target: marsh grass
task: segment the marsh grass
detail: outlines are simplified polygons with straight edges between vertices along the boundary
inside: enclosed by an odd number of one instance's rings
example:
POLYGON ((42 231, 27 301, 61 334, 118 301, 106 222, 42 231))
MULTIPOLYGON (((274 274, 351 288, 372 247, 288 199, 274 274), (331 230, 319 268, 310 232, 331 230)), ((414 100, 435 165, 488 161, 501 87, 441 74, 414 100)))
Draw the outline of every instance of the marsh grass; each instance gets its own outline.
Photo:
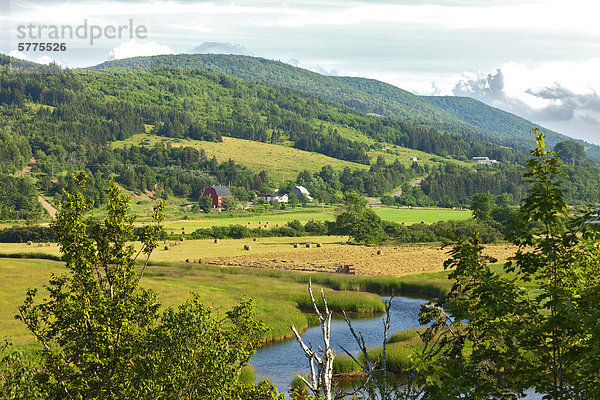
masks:
MULTIPOLYGON (((411 358, 415 352, 422 351, 423 344, 418 334, 425 329, 420 327, 418 328, 412 328, 396 332, 389 338, 386 351, 386 362, 388 371, 395 373, 404 373, 411 365, 411 358)), ((335 374, 357 374, 361 372, 360 367, 348 356, 344 354, 336 357, 333 364, 335 374)), ((382 354, 382 346, 376 346, 368 349, 368 353, 371 360, 377 360, 382 354)), ((365 358, 361 353, 358 357, 359 362, 365 364, 365 358)))

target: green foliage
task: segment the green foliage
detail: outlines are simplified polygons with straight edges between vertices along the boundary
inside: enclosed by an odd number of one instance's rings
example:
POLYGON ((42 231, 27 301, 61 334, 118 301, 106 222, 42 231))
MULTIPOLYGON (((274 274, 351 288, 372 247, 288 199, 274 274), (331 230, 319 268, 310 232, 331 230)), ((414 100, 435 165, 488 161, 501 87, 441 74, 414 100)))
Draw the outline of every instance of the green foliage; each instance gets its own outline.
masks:
POLYGON ((213 208, 213 202, 211 197, 209 196, 201 196, 199 200, 198 206, 199 206, 201 210, 205 213, 209 213, 213 208))
POLYGON ((47 299, 36 299, 36 289, 30 289, 17 317, 23 321, 43 348, 39 368, 47 398, 199 398, 205 395, 231 399, 275 398, 277 390, 267 384, 258 387, 238 383, 239 372, 262 339, 265 329, 261 322, 256 322, 250 301, 243 301, 223 318, 217 318, 195 298, 175 310, 168 309, 161 315, 155 293, 139 286, 151 253, 156 248, 162 214, 162 204, 155 208, 153 218, 154 224, 143 227, 136 237, 143 243, 137 254, 130 243, 134 239, 133 218, 128 216, 128 198, 120 193, 114 181, 108 188, 107 216, 101 221, 85 220, 85 213, 93 206, 83 195, 86 175, 82 173, 73 178, 74 186, 66 189, 57 219, 54 225, 68 273, 60 276, 52 276, 47 287, 47 299), (145 263, 139 272, 134 265, 139 255, 145 256, 145 263))
POLYGON ((489 221, 491 217, 493 196, 489 193, 479 193, 472 196, 471 199, 470 209, 471 209, 473 213, 473 217, 481 221, 489 221))
POLYGON ((21 178, 0 174, 0 219, 24 219, 29 220, 38 218, 41 214, 42 209, 38 202, 36 188, 31 179, 27 177, 21 177, 21 178))
POLYGON ((56 242, 56 233, 51 227, 39 226, 14 226, 9 228, 0 229, 0 243, 25 243, 29 241, 34 242, 56 242))
POLYGON ((583 144, 577 142, 571 139, 557 143, 554 147, 554 151, 557 152, 561 160, 567 164, 578 165, 582 163, 586 158, 585 148, 583 144))
MULTIPOLYGON (((133 247, 127 243, 132 239, 132 218, 127 217, 128 198, 120 194, 114 182, 108 190, 107 217, 101 222, 84 220, 84 214, 93 205, 84 198, 82 192, 85 187, 85 174, 79 174, 74 180, 76 187, 66 191, 60 212, 54 225, 69 275, 53 276, 49 282, 47 299, 40 302, 36 300, 37 289, 29 290, 24 305, 20 306, 18 318, 22 320, 44 348, 42 355, 42 367, 48 378, 48 393, 52 396, 66 395, 89 398, 113 396, 124 391, 131 378, 131 362, 137 357, 144 331, 149 328, 156 319, 159 305, 153 292, 139 288, 140 275, 134 271, 135 256, 133 247)), ((142 239, 142 253, 148 256, 156 246, 157 226, 147 226, 142 239)), ((155 221, 160 223, 161 217, 160 209, 156 209, 155 221)))
MULTIPOLYGON (((256 321, 251 301, 242 301, 231 311, 227 312, 226 318, 221 318, 199 302, 199 298, 195 297, 182 305, 176 310, 168 309, 161 317, 161 323, 150 331, 146 344, 151 351, 146 357, 137 363, 135 377, 131 383, 136 389, 135 397, 140 398, 166 398, 178 399, 182 398, 241 399, 249 394, 253 396, 256 389, 253 383, 242 383, 238 378, 242 369, 248 362, 252 353, 260 344, 263 336, 267 330, 263 323, 256 321)), ((276 389, 271 387, 272 396, 276 394, 276 389)))
POLYGON ((534 130, 537 147, 533 151, 525 177, 532 186, 518 214, 512 240, 520 248, 504 269, 515 278, 493 272, 487 264, 494 261, 482 255, 483 248, 476 237, 467 242, 460 242, 453 249, 445 267, 453 270, 448 277, 456 281, 447 295, 422 309, 420 322, 433 324, 425 331, 424 338, 428 350, 415 357, 415 366, 418 373, 417 386, 424 388, 427 398, 440 399, 468 394, 473 398, 515 398, 531 387, 553 399, 594 398, 599 384, 597 322, 589 317, 598 314, 598 295, 600 288, 598 233, 590 223, 592 211, 576 217, 567 210, 559 177, 563 174, 557 153, 545 149, 544 135, 534 130), (532 281, 540 285, 534 296, 519 286, 519 281, 532 281))
POLYGON ((24 353, 20 350, 12 350, 9 343, 6 342, 0 346, 0 394, 2 394, 2 399, 11 400, 33 400, 45 398, 44 393, 44 382, 36 367, 36 360, 31 356, 24 353))
POLYGON ((374 211, 366 207, 367 201, 355 192, 349 192, 344 195, 343 204, 337 212, 336 219, 334 226, 333 231, 341 235, 347 235, 357 242, 362 243, 376 243, 382 241, 384 237, 383 224, 382 220, 376 215, 374 211))

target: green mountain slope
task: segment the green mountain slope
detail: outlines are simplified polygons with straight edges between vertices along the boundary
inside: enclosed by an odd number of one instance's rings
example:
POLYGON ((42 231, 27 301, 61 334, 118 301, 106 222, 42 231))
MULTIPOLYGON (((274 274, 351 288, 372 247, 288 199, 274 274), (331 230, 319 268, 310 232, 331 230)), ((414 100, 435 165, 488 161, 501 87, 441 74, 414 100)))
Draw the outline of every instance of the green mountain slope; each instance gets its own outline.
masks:
MULTIPOLYGON (((376 80, 352 77, 340 77, 326 76, 277 61, 247 56, 212 54, 182 54, 147 57, 140 57, 106 62, 91 68, 99 69, 125 67, 130 68, 152 68, 163 67, 208 69, 217 72, 250 80, 260 80, 273 85, 293 88, 348 107, 364 113, 372 113, 435 128, 441 131, 464 136, 471 140, 483 140, 507 146, 530 147, 529 130, 539 127, 548 134, 548 143, 552 145, 568 137, 550 130, 517 116, 486 105, 474 99, 462 97, 446 97, 418 96, 399 88, 376 80)), ((600 163, 600 146, 585 143, 589 158, 600 163)))

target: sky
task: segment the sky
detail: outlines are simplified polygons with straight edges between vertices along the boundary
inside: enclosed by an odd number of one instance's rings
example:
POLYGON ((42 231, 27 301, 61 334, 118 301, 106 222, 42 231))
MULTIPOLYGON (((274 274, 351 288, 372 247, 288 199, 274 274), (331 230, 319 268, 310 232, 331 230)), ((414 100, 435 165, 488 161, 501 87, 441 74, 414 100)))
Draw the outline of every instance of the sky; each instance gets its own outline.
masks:
POLYGON ((209 1, 175 0, 166 1, 100 0, 57 1, 53 0, 0 0, 0 52, 36 62, 57 62, 64 67, 85 67, 109 60, 145 55, 203 52, 244 54, 278 60, 326 74, 364 77, 378 79, 421 95, 452 95, 473 97, 493 106, 513 113, 567 135, 600 144, 600 24, 598 18, 600 7, 590 0, 478 0, 448 0, 352 1, 335 0, 273 1, 209 1), (65 42, 66 51, 19 51, 19 42, 65 42))

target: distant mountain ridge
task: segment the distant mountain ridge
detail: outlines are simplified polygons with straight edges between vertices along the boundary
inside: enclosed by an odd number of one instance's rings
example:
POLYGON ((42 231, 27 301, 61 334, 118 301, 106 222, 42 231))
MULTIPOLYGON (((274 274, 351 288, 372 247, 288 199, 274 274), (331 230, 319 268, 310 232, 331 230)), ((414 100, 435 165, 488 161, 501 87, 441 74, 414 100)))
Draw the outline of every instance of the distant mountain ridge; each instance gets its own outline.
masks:
MULTIPOLYGON (((108 61, 89 69, 126 68, 159 68, 164 67, 205 69, 249 80, 260 80, 272 85, 286 87, 302 91, 323 99, 337 103, 364 113, 371 113, 432 127, 444 132, 461 135, 472 138, 476 135, 485 140, 502 145, 531 147, 532 143, 529 138, 531 129, 539 128, 547 134, 547 141, 550 146, 568 138, 568 137, 510 113, 489 106, 473 98, 448 96, 419 96, 397 87, 374 79, 351 77, 328 76, 293 66, 282 62, 256 57, 237 55, 213 54, 180 54, 146 57, 139 57, 108 61)), ((576 140, 586 145, 588 158, 600 163, 600 146, 576 140)))

